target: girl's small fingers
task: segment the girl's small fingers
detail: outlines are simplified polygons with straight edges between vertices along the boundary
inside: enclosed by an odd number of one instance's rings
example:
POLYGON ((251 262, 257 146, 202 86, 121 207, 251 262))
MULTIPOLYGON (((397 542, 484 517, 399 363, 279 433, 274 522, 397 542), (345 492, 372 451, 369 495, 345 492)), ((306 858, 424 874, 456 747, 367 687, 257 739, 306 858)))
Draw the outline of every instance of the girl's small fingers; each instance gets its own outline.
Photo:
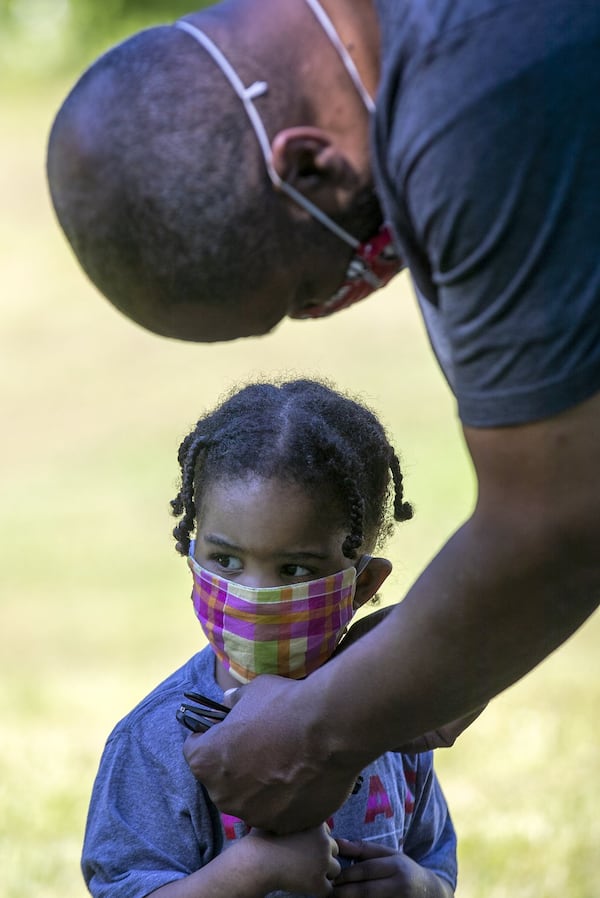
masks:
POLYGON ((333 881, 337 879, 341 872, 341 866, 337 859, 332 855, 329 861, 327 873, 326 875, 328 880, 333 881))

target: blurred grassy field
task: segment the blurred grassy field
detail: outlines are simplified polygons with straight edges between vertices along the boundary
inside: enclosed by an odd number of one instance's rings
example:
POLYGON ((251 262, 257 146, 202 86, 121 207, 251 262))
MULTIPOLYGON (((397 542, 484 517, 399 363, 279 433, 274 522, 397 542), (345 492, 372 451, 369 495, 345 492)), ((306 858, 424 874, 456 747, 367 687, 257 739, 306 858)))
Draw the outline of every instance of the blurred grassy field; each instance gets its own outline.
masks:
MULTIPOLYGON (((2 543, 0 623, 0 898, 76 898, 85 894, 77 864, 88 798, 103 742, 111 726, 135 701, 197 648, 202 640, 189 606, 188 572, 172 548, 168 507, 176 482, 176 449, 189 424, 235 382, 275 373, 321 375, 360 395, 380 413, 404 459, 407 494, 419 512, 387 547, 396 569, 385 599, 397 599, 473 504, 474 487, 450 396, 427 346, 407 281, 401 277, 387 292, 331 321, 285 324, 271 337, 219 346, 192 346, 161 340, 130 324, 101 299, 76 267, 52 217, 42 173, 46 133, 64 86, 40 83, 34 90, 0 89, 0 266, 2 433, 0 536, 2 543)), ((599 620, 596 616, 570 643, 495 703, 454 749, 438 754, 438 767, 459 833, 461 874, 458 898, 596 898, 600 894, 598 793, 600 766, 596 744, 600 703, 599 620)))

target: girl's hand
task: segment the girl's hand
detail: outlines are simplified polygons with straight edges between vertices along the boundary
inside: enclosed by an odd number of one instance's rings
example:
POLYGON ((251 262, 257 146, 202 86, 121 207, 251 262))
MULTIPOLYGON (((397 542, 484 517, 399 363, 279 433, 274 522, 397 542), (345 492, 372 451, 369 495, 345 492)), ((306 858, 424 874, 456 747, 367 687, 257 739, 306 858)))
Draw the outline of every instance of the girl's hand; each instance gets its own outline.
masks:
POLYGON ((335 880, 333 895, 337 898, 424 898, 451 898, 455 894, 449 884, 402 853, 383 845, 362 841, 356 842, 338 838, 340 857, 354 861, 352 865, 345 867, 335 880))
POLYGON ((333 895, 333 881, 340 872, 341 868, 336 858, 339 850, 336 840, 332 838, 330 829, 326 823, 317 827, 288 835, 279 836, 254 828, 242 841, 252 842, 262 859, 261 866, 268 879, 268 891, 282 890, 295 893, 310 894, 318 898, 326 898, 333 895))
POLYGON ((299 894, 310 894, 316 898, 330 898, 333 894, 333 881, 341 869, 337 859, 338 847, 326 823, 312 829, 286 836, 278 836, 256 829, 237 841, 207 864, 188 876, 174 880, 152 893, 151 898, 228 898, 233 895, 239 898, 263 898, 268 893, 281 890, 299 894))

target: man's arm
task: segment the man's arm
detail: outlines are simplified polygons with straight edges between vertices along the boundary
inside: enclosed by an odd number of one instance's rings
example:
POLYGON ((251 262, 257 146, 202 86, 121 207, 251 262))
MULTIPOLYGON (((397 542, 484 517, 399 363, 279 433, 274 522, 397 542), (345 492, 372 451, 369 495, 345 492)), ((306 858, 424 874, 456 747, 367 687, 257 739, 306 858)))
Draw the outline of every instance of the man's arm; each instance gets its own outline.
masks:
MULTIPOLYGON (((425 752, 442 747, 451 747, 459 736, 481 715, 488 703, 478 707, 466 715, 442 725, 407 742, 400 746, 395 746, 393 750, 409 754, 425 752)), ((361 638, 386 619, 393 611, 395 606, 385 606, 361 618, 357 622, 352 624, 347 634, 335 650, 334 657, 354 644, 357 639, 361 638)))
POLYGON ((572 634, 597 606, 600 594, 600 395, 554 418, 520 427, 464 431, 479 480, 479 496, 473 516, 447 543, 385 622, 301 683, 262 677, 250 684, 224 724, 204 735, 189 737, 185 751, 195 775, 204 782, 217 805, 251 823, 282 831, 305 827, 325 818, 342 804, 359 771, 382 752, 467 713, 515 682, 572 634))

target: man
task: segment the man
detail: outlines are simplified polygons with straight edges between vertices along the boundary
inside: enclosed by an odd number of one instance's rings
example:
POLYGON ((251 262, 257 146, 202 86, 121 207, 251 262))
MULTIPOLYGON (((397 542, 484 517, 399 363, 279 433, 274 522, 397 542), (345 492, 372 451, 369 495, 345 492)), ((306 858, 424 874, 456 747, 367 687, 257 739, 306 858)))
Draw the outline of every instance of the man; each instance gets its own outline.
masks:
POLYGON ((454 391, 480 489, 471 519, 448 541, 388 620, 303 682, 261 678, 246 687, 225 723, 187 741, 188 761, 220 807, 252 824, 284 832, 318 823, 343 802, 358 770, 381 752, 470 711, 520 678, 572 634, 597 606, 600 591, 600 196, 600 8, 595 0, 440 0, 426 4, 402 0, 226 0, 180 25, 146 31, 107 54, 85 74, 60 111, 50 139, 48 167, 52 195, 61 224, 87 274, 124 314, 158 333, 190 340, 217 340, 268 332, 282 317, 327 314, 390 277, 384 220, 411 272, 436 354, 454 391))

